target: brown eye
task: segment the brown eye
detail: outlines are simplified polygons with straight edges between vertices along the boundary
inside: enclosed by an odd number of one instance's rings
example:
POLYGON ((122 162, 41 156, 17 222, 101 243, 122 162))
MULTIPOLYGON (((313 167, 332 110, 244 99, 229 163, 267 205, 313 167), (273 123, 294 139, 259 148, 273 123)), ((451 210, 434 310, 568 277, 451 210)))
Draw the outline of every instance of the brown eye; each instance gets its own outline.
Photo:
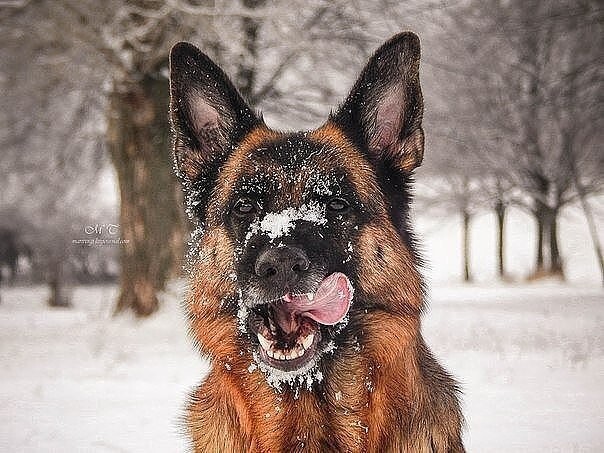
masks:
POLYGON ((341 213, 344 212, 348 209, 349 205, 347 201, 341 198, 334 198, 328 202, 327 207, 329 210, 337 213, 341 213))
POLYGON ((247 198, 240 198, 235 204, 233 209, 235 213, 240 216, 247 216, 256 213, 257 209, 256 203, 254 201, 247 198))

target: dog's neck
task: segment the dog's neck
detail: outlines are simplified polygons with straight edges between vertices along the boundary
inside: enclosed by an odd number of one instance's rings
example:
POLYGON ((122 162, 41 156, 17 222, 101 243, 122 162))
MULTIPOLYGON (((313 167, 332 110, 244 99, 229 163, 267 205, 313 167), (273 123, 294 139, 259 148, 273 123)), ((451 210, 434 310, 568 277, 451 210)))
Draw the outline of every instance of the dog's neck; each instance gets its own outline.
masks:
POLYGON ((417 388, 420 377, 418 359, 418 345, 414 344, 413 335, 400 335, 411 327, 416 328, 416 323, 412 320, 389 316, 384 323, 385 316, 373 317, 369 314, 365 333, 390 339, 377 348, 361 342, 359 350, 349 347, 336 350, 337 360, 330 360, 329 368, 323 369, 323 380, 297 392, 286 386, 280 391, 269 385, 262 371, 250 366, 252 358, 249 352, 221 359, 216 357, 212 362, 213 368, 206 386, 215 382, 221 386, 216 388, 234 411, 241 427, 249 432, 245 433, 262 445, 271 447, 267 451, 296 451, 303 444, 309 447, 309 451, 323 451, 326 445, 338 445, 346 451, 364 451, 367 445, 379 445, 386 432, 395 423, 400 426, 400 421, 393 418, 396 413, 407 413, 411 419, 419 404, 418 395, 411 394, 411 388, 417 388), (285 443, 276 447, 275 439, 285 443))

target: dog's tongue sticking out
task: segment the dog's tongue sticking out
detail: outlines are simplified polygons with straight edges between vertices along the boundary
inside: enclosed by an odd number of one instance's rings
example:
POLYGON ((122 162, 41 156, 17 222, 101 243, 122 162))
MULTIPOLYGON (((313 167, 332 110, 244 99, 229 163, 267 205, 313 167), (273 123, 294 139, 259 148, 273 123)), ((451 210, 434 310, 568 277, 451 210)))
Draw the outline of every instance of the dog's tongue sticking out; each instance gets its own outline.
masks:
POLYGON ((323 325, 333 325, 341 321, 348 312, 352 298, 352 288, 346 275, 336 272, 326 277, 322 282, 314 295, 306 294, 301 295, 287 294, 283 297, 284 303, 275 306, 276 321, 284 332, 289 333, 297 330, 301 323, 300 316, 309 318, 323 325))

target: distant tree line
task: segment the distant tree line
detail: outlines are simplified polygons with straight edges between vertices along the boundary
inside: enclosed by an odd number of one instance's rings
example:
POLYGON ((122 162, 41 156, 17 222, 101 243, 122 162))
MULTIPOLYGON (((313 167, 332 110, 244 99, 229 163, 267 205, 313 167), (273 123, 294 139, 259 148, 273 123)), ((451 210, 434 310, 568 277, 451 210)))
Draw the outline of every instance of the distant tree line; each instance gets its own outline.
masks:
POLYGON ((444 75, 440 96, 447 99, 432 115, 439 149, 432 170, 439 183, 432 199, 427 201, 458 212, 463 219, 464 243, 464 280, 471 280, 468 255, 469 227, 474 213, 483 208, 493 209, 497 220, 498 274, 504 279, 504 227, 508 207, 517 205, 534 216, 536 228, 535 256, 532 277, 555 276, 564 277, 563 259, 560 252, 559 217, 565 206, 578 203, 582 208, 589 226, 596 256, 604 279, 604 265, 590 198, 603 192, 604 154, 601 147, 604 126, 603 81, 604 11, 598 1, 565 1, 507 0, 467 1, 450 10, 443 25, 443 53, 449 57, 440 62, 438 68, 444 75))

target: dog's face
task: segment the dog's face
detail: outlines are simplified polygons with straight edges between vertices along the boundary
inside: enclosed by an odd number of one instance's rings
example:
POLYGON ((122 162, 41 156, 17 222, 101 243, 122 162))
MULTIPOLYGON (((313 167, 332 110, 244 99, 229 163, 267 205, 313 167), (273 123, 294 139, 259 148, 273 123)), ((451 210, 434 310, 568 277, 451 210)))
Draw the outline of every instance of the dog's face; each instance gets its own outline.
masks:
POLYGON ((293 372, 308 369, 325 349, 332 347, 335 335, 345 322, 352 300, 356 271, 353 258, 355 236, 370 216, 371 203, 356 187, 348 163, 342 161, 343 149, 335 143, 322 142, 311 134, 295 134, 262 139, 249 148, 244 160, 237 158, 228 162, 227 166, 233 165, 236 175, 228 195, 218 210, 223 213, 224 223, 235 246, 234 266, 241 295, 243 323, 259 346, 258 359, 264 364, 280 371, 293 372))
POLYGON ((415 35, 404 32, 383 45, 370 60, 345 103, 319 130, 301 133, 283 133, 269 130, 244 102, 224 73, 200 51, 184 42, 173 47, 171 58, 171 113, 175 136, 175 161, 178 174, 183 181, 192 214, 197 217, 203 231, 222 231, 223 248, 233 252, 229 260, 218 260, 224 279, 232 279, 235 298, 215 309, 228 312, 239 325, 239 340, 247 345, 258 365, 275 381, 293 382, 319 369, 322 357, 340 347, 358 347, 358 340, 363 334, 363 318, 371 311, 403 312, 419 308, 416 301, 398 299, 408 297, 396 287, 412 287, 415 295, 419 279, 414 270, 407 224, 408 183, 412 170, 420 163, 423 153, 422 100, 418 74, 419 42, 415 35))

